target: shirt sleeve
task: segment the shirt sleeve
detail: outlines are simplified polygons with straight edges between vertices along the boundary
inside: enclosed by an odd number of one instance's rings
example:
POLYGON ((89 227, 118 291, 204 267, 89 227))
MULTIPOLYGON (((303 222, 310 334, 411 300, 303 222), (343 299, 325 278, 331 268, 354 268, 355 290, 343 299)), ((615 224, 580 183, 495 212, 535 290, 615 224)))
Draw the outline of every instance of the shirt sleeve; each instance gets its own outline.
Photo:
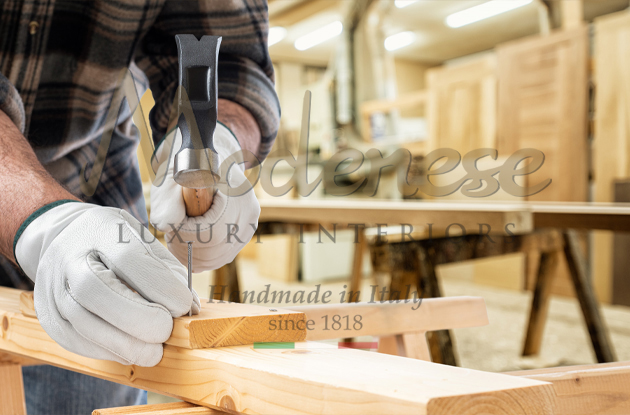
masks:
POLYGON ((24 133, 25 125, 25 113, 23 103, 17 90, 7 78, 0 72, 0 110, 9 116, 9 117, 22 133, 24 133))
POLYGON ((268 16, 266 0, 206 0, 198 1, 167 2, 157 18, 142 40, 136 53, 136 63, 147 75, 156 104, 149 117, 151 122, 155 142, 159 141, 165 134, 178 81, 178 64, 175 34, 214 35, 223 37, 220 49, 218 73, 218 96, 237 103, 247 109, 257 121, 261 132, 259 151, 257 155, 261 161, 267 156, 277 135, 280 117, 280 106, 274 87, 274 73, 267 46, 268 16))

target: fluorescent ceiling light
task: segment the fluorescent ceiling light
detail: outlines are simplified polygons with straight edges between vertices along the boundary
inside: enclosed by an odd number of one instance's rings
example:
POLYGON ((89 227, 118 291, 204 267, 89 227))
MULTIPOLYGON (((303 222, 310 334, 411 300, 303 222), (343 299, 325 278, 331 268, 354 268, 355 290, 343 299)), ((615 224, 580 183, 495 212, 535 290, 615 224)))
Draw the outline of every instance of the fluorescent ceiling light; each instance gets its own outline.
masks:
POLYGON ((295 48, 301 51, 306 50, 335 37, 342 33, 343 29, 343 24, 339 21, 335 21, 312 32, 298 38, 294 44, 295 48))
POLYGON ((281 41, 286 36, 287 30, 283 27, 278 27, 280 26, 276 27, 272 27, 269 29, 268 38, 268 45, 269 47, 281 41))
POLYGON ((404 47, 409 45, 414 42, 415 38, 415 34, 410 31, 406 31, 390 36, 386 38, 384 44, 385 48, 389 51, 393 51, 404 47))
POLYGON ((524 6, 532 2, 532 0, 492 0, 450 15, 446 19, 446 23, 449 27, 458 28, 487 18, 524 6))
POLYGON ((416 2, 418 0, 395 0, 395 6, 398 8, 403 8, 408 6, 416 2))

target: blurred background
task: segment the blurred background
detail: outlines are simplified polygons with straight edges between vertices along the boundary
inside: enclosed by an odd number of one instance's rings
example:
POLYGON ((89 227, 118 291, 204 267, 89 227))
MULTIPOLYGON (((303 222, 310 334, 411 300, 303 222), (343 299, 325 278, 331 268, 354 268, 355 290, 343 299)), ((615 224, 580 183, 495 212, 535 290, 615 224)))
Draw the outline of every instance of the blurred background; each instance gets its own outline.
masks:
MULTIPOLYGON (((407 179, 413 184, 427 171, 422 161, 430 151, 440 148, 455 148, 462 156, 476 148, 497 148, 499 165, 518 148, 534 148, 545 152, 545 164, 533 177, 536 184, 542 177, 554 180, 548 189, 525 200, 541 202, 630 202, 630 13, 628 0, 342 0, 269 0, 269 45, 282 111, 281 128, 267 163, 275 163, 281 155, 309 153, 309 175, 317 176, 334 153, 350 147, 364 152, 375 147, 386 157, 402 147, 413 156, 407 179), (301 141, 305 91, 311 91, 309 142, 301 141)), ((491 371, 501 371, 596 362, 564 261, 556 268, 550 309, 540 354, 528 358, 520 355, 535 276, 535 258, 519 253, 441 266, 437 270, 444 295, 479 295, 485 298, 490 318, 489 327, 452 330, 460 366, 491 371)), ((195 275, 195 286, 203 297, 213 296, 209 288, 230 273, 238 278, 238 289, 260 291, 269 283, 273 289, 311 290, 320 283, 323 290, 341 291, 348 282, 353 260, 353 230, 338 230, 336 243, 316 243, 321 232, 306 229, 304 244, 298 244, 296 231, 285 227, 269 232, 275 224, 261 224, 268 232, 249 243, 229 270, 195 275)), ((580 235, 585 257, 589 260, 595 296, 600 302, 618 360, 630 360, 630 288, 627 255, 630 245, 628 235, 594 230, 580 235)), ((385 170, 375 196, 362 188, 349 198, 363 201, 404 199, 396 184, 396 173, 409 167, 403 161, 385 170)), ((376 267, 374 257, 370 257, 373 232, 367 231, 362 284, 367 292, 371 284, 387 284, 390 276, 376 267)), ((293 167, 283 161, 274 168, 274 184, 293 180, 293 167)), ((308 200, 334 198, 320 185, 308 200)), ((302 199, 296 182, 294 188, 282 199, 302 199)), ((260 200, 271 199, 259 183, 255 190, 260 200)), ((516 197, 499 192, 493 199, 515 201, 516 197)), ((456 170, 447 182, 464 176, 463 170, 456 170)), ((144 95, 144 107, 152 106, 150 95, 144 95)), ((458 192, 446 199, 467 199, 458 192)), ((349 185, 356 179, 350 174, 346 179, 349 185)), ((419 192, 411 198, 428 198, 419 192)), ((422 223, 415 230, 422 234, 422 223)))

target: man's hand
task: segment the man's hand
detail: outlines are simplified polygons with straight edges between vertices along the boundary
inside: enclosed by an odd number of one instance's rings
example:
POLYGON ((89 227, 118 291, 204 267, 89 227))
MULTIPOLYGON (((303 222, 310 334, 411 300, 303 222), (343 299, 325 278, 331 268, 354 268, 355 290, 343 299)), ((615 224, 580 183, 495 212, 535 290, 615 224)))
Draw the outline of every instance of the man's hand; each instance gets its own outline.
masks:
POLYGON ((187 288, 184 268, 143 226, 124 211, 82 203, 53 179, 39 162, 28 142, 5 113, 0 110, 0 195, 0 210, 3 214, 0 224, 0 253, 14 262, 18 261, 27 275, 35 282, 35 309, 42 326, 51 337, 68 350, 91 357, 149 366, 157 364, 162 356, 162 344, 172 332, 172 317, 199 310, 199 301, 187 288), (53 207, 62 200, 74 201, 53 207))
POLYGON ((160 166, 156 175, 156 180, 151 189, 151 222, 155 228, 166 233, 165 237, 169 250, 184 264, 187 260, 187 241, 193 241, 193 270, 197 272, 215 269, 233 261, 235 257, 254 234, 257 227, 260 207, 252 189, 244 193, 235 189, 243 184, 247 185, 243 164, 223 163, 226 159, 241 150, 239 143, 230 131, 223 125, 217 124, 214 139, 214 145, 219 155, 219 159, 222 164, 220 183, 210 208, 203 216, 187 217, 181 186, 173 180, 173 156, 181 146, 181 135, 177 129, 166 138, 156 152, 156 157, 160 166))
POLYGON ((16 257, 23 270, 35 283, 35 308, 40 324, 55 341, 68 350, 84 356, 143 366, 154 366, 161 360, 163 351, 162 343, 170 337, 174 318, 187 314, 191 308, 196 315, 200 310, 199 298, 187 288, 186 269, 140 223, 124 210, 81 203, 70 202, 56 206, 35 218, 22 233, 16 245, 16 257))

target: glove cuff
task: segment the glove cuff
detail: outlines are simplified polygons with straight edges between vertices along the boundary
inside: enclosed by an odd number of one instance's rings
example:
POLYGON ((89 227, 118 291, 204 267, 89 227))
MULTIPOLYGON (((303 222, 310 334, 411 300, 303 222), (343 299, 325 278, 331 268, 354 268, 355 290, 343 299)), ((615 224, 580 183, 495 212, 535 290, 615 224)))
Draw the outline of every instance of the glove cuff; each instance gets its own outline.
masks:
POLYGON ((71 199, 66 199, 53 202, 43 206, 31 214, 21 225, 18 229, 14 238, 13 249, 14 257, 19 267, 34 282, 39 261, 40 255, 54 239, 70 222, 76 218, 76 213, 82 212, 96 206, 71 199), (36 223, 33 227, 29 225, 36 223))

